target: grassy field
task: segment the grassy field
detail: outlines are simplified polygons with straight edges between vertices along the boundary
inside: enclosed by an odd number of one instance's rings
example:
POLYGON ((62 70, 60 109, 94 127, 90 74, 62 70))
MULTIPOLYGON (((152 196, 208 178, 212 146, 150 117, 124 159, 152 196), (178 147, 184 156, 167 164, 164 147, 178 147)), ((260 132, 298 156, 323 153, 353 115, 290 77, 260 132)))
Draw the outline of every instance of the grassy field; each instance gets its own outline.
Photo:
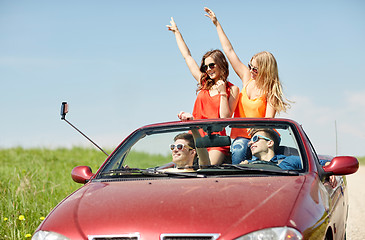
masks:
MULTIPOLYGON (((1 168, 0 169, 0 201, 1 205, 0 212, 1 227, 0 232, 0 240, 11 239, 30 239, 36 228, 47 214, 64 198, 82 185, 72 181, 70 173, 75 166, 82 165, 90 166, 95 172, 104 161, 106 157, 104 153, 94 149, 76 148, 69 149, 24 149, 20 148, 4 149, 0 149, 1 168)), ((358 160, 365 164, 365 157, 362 157, 358 160)), ((165 161, 170 157, 166 156, 165 161)))
POLYGON ((102 164, 106 157, 103 153, 97 150, 80 148, 48 150, 49 149, 30 149, 14 148, 0 150, 1 167, 0 170, 0 199, 1 205, 0 212, 1 220, 0 239, 30 239, 36 228, 56 204, 73 191, 82 186, 72 181, 70 173, 73 168, 78 165, 88 165, 95 171, 102 164))

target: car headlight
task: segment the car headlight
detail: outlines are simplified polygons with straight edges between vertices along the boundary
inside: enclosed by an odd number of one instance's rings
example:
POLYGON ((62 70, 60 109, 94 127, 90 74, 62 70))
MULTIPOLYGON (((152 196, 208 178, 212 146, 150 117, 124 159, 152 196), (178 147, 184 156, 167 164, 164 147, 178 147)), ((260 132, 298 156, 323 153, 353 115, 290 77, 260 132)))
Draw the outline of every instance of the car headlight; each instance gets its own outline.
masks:
POLYGON ((32 240, 70 240, 70 239, 60 234, 54 232, 44 231, 38 231, 33 235, 32 240))
POLYGON ((269 228, 253 232, 240 237, 235 239, 236 240, 287 240, 301 240, 302 238, 302 234, 298 231, 296 229, 288 227, 278 227, 276 228, 269 228))

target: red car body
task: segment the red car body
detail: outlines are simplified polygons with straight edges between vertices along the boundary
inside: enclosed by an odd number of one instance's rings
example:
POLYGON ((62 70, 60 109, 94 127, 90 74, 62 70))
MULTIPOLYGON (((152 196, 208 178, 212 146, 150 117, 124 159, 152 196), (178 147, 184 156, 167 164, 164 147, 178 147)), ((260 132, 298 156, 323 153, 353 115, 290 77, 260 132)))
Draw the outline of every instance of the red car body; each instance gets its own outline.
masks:
POLYGON ((256 124, 267 123, 274 125, 278 123, 290 125, 295 131, 302 153, 307 162, 306 169, 299 175, 262 175, 230 176, 191 178, 175 178, 156 180, 151 179, 120 181, 113 180, 99 181, 94 180, 118 150, 111 155, 97 173, 93 174, 90 168, 85 166, 76 167, 71 174, 75 181, 86 184, 59 203, 38 228, 36 232, 41 231, 54 232, 71 239, 221 239, 235 239, 256 231, 278 227, 292 229, 299 232, 303 239, 341 239, 345 237, 348 206, 346 179, 343 175, 356 172, 358 165, 357 159, 352 157, 337 157, 332 160, 331 164, 323 168, 316 161, 317 157, 301 126, 292 120, 280 119, 216 119, 207 121, 175 122, 151 125, 138 129, 123 141, 117 149, 125 148, 129 139, 139 132, 151 129, 163 129, 172 125, 183 126, 190 124, 233 122, 252 122, 256 124), (329 175, 337 175, 334 182, 329 181, 329 175))

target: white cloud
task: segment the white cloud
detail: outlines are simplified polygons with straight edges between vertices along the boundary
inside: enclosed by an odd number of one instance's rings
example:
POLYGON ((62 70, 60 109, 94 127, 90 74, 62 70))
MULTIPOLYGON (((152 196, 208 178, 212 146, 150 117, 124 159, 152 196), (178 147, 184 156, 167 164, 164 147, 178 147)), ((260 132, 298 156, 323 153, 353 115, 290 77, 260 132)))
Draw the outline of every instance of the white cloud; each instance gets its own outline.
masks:
POLYGON ((323 105, 321 101, 317 101, 316 99, 298 95, 292 98, 295 102, 287 114, 280 116, 290 118, 302 124, 318 153, 336 155, 346 155, 365 156, 365 111, 362 110, 365 108, 365 90, 354 92, 346 92, 341 94, 337 94, 335 98, 343 99, 342 104, 327 106, 323 105), (337 145, 336 142, 336 126, 337 128, 337 145))
POLYGON ((364 109, 365 107, 365 90, 361 90, 363 91, 354 92, 346 91, 344 95, 345 95, 346 101, 349 105, 349 108, 356 111, 356 110, 360 111, 364 109))

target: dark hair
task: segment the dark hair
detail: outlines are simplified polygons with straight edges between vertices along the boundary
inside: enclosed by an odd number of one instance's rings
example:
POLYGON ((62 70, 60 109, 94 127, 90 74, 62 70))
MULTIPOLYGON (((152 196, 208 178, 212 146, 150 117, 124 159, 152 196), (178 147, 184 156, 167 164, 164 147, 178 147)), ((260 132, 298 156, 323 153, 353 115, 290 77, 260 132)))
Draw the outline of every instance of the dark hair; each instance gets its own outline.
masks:
POLYGON ((179 140, 177 139, 182 139, 187 141, 189 146, 194 149, 195 149, 195 142, 192 134, 188 133, 181 133, 179 134, 174 137, 174 141, 179 140))
POLYGON ((261 131, 265 133, 269 139, 270 138, 274 143, 274 152, 277 153, 277 151, 278 151, 281 139, 279 134, 276 130, 268 128, 264 128, 262 129, 255 129, 251 134, 251 136, 254 136, 256 133, 261 131))
POLYGON ((227 81, 229 73, 229 66, 226 58, 222 51, 221 51, 217 49, 209 51, 208 52, 204 54, 201 61, 200 70, 202 73, 200 80, 200 84, 197 91, 200 91, 201 89, 205 89, 209 90, 215 83, 209 76, 206 72, 203 71, 203 65, 205 65, 205 59, 209 57, 212 57, 215 63, 220 70, 221 74, 221 78, 224 82, 228 82, 227 81))

